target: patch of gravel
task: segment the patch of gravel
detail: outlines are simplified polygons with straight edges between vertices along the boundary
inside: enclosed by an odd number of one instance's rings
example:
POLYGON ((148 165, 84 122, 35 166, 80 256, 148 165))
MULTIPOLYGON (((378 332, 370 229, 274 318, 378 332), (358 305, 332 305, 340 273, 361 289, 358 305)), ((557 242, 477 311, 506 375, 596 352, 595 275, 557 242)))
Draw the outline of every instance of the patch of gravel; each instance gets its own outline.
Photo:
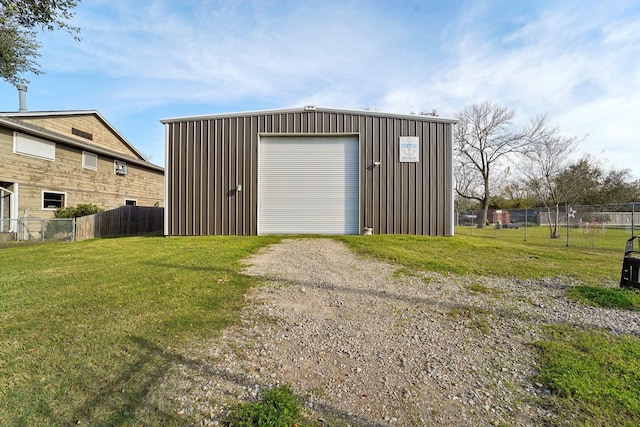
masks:
POLYGON ((556 280, 518 280, 433 274, 408 275, 398 266, 355 256, 342 244, 329 239, 291 239, 270 247, 248 260, 247 274, 261 278, 266 285, 250 293, 241 324, 227 329, 219 339, 180 357, 157 392, 159 397, 179 403, 181 413, 195 418, 200 425, 217 425, 231 405, 258 398, 263 388, 289 382, 313 419, 344 425, 375 426, 455 425, 460 426, 501 425, 523 426, 540 425, 554 415, 543 408, 548 391, 531 380, 537 368, 531 343, 542 338, 541 325, 563 323, 640 336, 640 314, 626 311, 594 308, 568 300, 563 294, 569 285, 556 280))

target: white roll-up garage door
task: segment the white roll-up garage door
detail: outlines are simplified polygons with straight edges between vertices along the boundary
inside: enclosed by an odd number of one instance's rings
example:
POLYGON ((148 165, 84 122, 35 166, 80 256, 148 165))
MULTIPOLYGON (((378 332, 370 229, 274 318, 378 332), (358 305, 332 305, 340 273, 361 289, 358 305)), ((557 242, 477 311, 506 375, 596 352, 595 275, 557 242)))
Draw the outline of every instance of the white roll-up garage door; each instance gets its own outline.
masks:
POLYGON ((358 138, 354 136, 325 137, 305 136, 281 136, 277 137, 261 137, 259 156, 259 234, 359 234, 359 220, 358 138))

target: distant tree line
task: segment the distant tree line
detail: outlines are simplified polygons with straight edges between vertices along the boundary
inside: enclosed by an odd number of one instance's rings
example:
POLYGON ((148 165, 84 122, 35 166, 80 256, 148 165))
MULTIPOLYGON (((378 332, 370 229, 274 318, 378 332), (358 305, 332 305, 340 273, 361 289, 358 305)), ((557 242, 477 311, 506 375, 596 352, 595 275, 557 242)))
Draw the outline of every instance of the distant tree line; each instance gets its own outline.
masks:
POLYGON ((640 201, 640 179, 635 181, 629 169, 606 169, 600 161, 588 156, 575 159, 580 142, 578 138, 561 135, 559 128, 549 124, 545 115, 529 119, 524 126, 517 127, 514 122, 517 111, 487 101, 471 105, 456 113, 458 121, 454 131, 456 198, 458 209, 476 209, 480 211, 478 226, 485 227, 488 209, 507 209, 545 206, 552 226, 550 234, 552 238, 559 236, 558 227, 560 208, 569 205, 621 204, 640 201))

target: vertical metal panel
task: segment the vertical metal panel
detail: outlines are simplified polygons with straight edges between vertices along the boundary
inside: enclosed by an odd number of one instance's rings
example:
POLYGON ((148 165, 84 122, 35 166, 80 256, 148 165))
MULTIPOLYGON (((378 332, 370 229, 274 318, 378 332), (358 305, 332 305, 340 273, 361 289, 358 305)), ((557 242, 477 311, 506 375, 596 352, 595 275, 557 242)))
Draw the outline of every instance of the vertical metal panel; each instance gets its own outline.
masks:
POLYGON ((207 120, 204 123, 202 130, 202 141, 204 154, 202 160, 203 175, 202 179, 206 181, 205 185, 206 201, 205 207, 206 211, 206 216, 204 219, 206 235, 214 234, 215 223, 214 219, 215 205, 215 189, 213 185, 214 183, 212 174, 214 173, 213 168, 209 166, 215 164, 214 158, 215 154, 211 141, 212 141, 211 136, 212 129, 211 122, 207 120))
POLYGON ((246 181, 250 184, 251 198, 250 202, 246 209, 250 209, 251 217, 251 221, 249 229, 247 230, 247 234, 257 234, 257 228, 258 220, 257 216, 258 196, 257 184, 258 180, 258 172, 257 174, 259 157, 258 148, 258 138, 259 129, 257 117, 252 117, 251 136, 250 166, 246 181))
POLYGON ((453 236, 455 231, 455 215, 453 191, 454 181, 453 158, 453 125, 445 126, 445 133, 446 137, 444 145, 445 145, 445 153, 448 170, 447 177, 448 175, 447 181, 450 187, 448 209, 446 215, 450 223, 444 234, 448 236, 453 236))
MULTIPOLYGON (((416 223, 417 219, 416 215, 417 211, 416 194, 418 191, 419 182, 416 182, 416 169, 420 163, 407 163, 408 169, 408 202, 409 206, 408 211, 408 234, 416 234, 416 223)), ((416 128, 416 122, 411 120, 408 124, 408 133, 413 136, 417 135, 416 128)))
POLYGON ((392 174, 389 178, 391 179, 385 184, 390 188, 393 199, 393 203, 390 208, 392 216, 392 226, 391 233, 401 233, 401 219, 399 207, 401 203, 401 164, 399 163, 398 156, 399 144, 398 137, 401 133, 399 126, 399 120, 393 120, 393 131, 391 139, 393 164, 392 174))
POLYGON ((187 140, 187 135, 189 122, 180 125, 180 143, 179 164, 184 165, 179 176, 178 189, 179 201, 181 208, 178 218, 179 223, 178 228, 180 234, 190 234, 191 230, 187 228, 189 213, 187 203, 189 199, 188 176, 190 169, 190 165, 188 153, 187 140))
POLYGON ((175 163, 177 167, 174 179, 173 188, 173 199, 177 209, 176 209, 173 221, 173 226, 176 234, 180 234, 180 214, 184 209, 181 200, 180 179, 180 175, 183 171, 184 166, 182 164, 182 160, 180 155, 181 147, 181 131, 184 124, 181 123, 174 125, 175 142, 174 153, 175 163))
MULTIPOLYGON (((170 151, 169 147, 170 141, 170 134, 169 134, 171 126, 170 124, 165 124, 165 171, 168 170, 168 165, 172 165, 170 151)), ((165 172, 164 177, 164 207, 169 206, 169 193, 170 195, 169 186, 170 181, 169 178, 169 173, 165 172)), ((164 210, 164 222, 163 231, 164 235, 169 235, 170 226, 169 223, 170 219, 169 212, 170 209, 166 208, 164 210)), ((0 218, 2 218, 1 214, 0 218)), ((13 217, 12 215, 9 217, 13 217)))
POLYGON ((428 163, 429 171, 429 198, 428 196, 429 204, 429 217, 428 221, 429 233, 431 235, 436 234, 436 217, 433 211, 433 207, 437 205, 437 168, 436 157, 437 153, 436 149, 437 143, 437 125, 430 125, 430 141, 432 141, 429 147, 429 159, 428 163))
POLYGON ((174 234, 174 227, 172 226, 173 214, 176 210, 175 203, 173 196, 175 193, 172 187, 174 180, 173 175, 179 166, 174 160, 174 152, 173 147, 175 143, 175 139, 172 133, 176 123, 165 123, 165 136, 166 140, 165 145, 165 198, 164 202, 165 210, 164 214, 165 216, 164 235, 170 235, 174 234))
POLYGON ((374 230, 374 232, 382 234, 391 234, 395 232, 394 227, 394 216, 393 212, 394 198, 394 190, 393 185, 389 185, 394 181, 395 162, 394 158, 395 152, 395 145, 393 141, 395 133, 394 129, 395 123, 395 119, 387 119, 386 146, 386 155, 382 161, 381 166, 386 173, 384 175, 384 179, 381 183, 380 189, 386 193, 386 204, 384 208, 385 221, 385 228, 380 230, 374 230))
POLYGON ((187 119, 166 123, 166 176, 167 224, 165 232, 171 235, 207 234, 257 235, 258 188, 258 136, 302 134, 308 135, 355 134, 359 135, 360 157, 360 222, 362 226, 373 227, 375 233, 392 233, 430 235, 452 235, 452 124, 419 116, 412 118, 408 116, 398 117, 370 112, 351 112, 328 110, 307 110, 301 111, 265 112, 213 117, 195 120, 187 119), (398 157, 400 136, 418 136, 420 140, 420 161, 416 163, 400 163, 398 157), (242 192, 235 192, 238 184, 242 184, 242 192), (380 166, 374 167, 372 163, 380 161, 380 166))
POLYGON ((194 154, 192 159, 193 165, 192 171, 193 171, 190 181, 193 188, 193 218, 193 234, 199 235, 204 234, 202 227, 201 218, 206 215, 206 211, 203 213, 202 198, 202 179, 201 181, 202 172, 200 163, 202 158, 201 143, 201 138, 200 134, 202 122, 198 121, 193 123, 193 130, 190 135, 192 150, 194 154))
POLYGON ((230 180, 228 188, 230 197, 229 200, 229 229, 228 234, 233 235, 237 234, 237 202, 242 193, 236 191, 238 183, 238 174, 241 166, 238 162, 239 158, 238 154, 239 148, 238 122, 243 119, 239 118, 232 118, 230 121, 230 132, 229 139, 230 153, 229 160, 230 180))

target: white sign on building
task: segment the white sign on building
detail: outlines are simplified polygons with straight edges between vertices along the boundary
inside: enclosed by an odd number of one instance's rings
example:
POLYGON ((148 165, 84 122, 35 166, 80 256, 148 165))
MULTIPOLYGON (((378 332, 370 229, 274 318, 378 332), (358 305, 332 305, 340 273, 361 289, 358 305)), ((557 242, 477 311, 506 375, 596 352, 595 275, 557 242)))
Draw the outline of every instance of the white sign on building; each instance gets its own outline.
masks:
POLYGON ((400 137, 399 152, 399 156, 400 162, 419 162, 419 137, 400 137))

